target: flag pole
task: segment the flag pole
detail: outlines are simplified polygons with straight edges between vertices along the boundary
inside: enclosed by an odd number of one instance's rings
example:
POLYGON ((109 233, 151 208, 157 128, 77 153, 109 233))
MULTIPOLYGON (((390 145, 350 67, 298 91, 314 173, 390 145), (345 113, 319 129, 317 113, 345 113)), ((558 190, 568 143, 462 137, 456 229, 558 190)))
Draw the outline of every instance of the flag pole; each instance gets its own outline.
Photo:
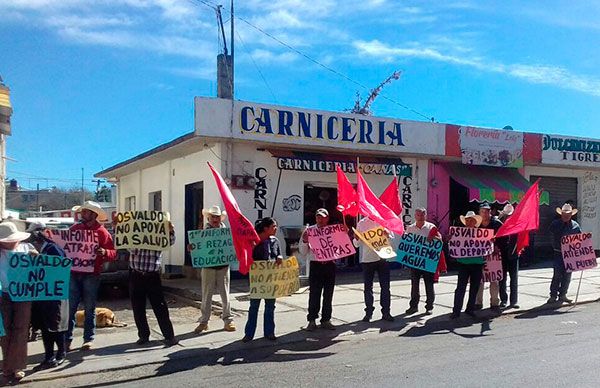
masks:
POLYGON ((580 290, 580 288, 582 280, 583 272, 585 271, 581 271, 581 273, 578 286, 576 295, 574 305, 575 307, 577 303, 580 290))

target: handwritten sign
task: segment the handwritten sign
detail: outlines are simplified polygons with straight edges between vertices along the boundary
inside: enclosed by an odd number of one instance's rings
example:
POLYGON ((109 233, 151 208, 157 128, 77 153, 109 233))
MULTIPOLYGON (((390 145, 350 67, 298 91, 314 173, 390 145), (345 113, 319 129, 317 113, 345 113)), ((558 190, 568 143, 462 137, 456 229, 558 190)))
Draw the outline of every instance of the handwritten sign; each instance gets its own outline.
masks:
POLYGON ((398 249, 398 253, 396 261, 409 267, 422 270, 428 272, 435 273, 439 262, 439 257, 444 243, 440 240, 434 239, 428 241, 427 237, 411 233, 405 233, 401 238, 398 249))
POLYGON ((492 254, 495 246, 491 240, 494 236, 494 229, 458 227, 450 227, 450 239, 448 243, 450 256, 457 258, 466 258, 487 256, 492 254))
POLYGON ((191 256, 193 267, 199 268, 226 265, 237 262, 232 239, 230 228, 208 228, 210 229, 188 231, 188 238, 189 242, 192 247, 191 256))
POLYGON ((485 256, 485 261, 483 269, 483 282, 497 282, 503 279, 502 259, 499 252, 495 252, 490 255, 485 256))
POLYGON ((597 267, 597 261, 592 241, 592 233, 579 233, 581 234, 566 235, 561 238, 561 251, 565 268, 567 272, 573 272, 591 269, 597 267))
POLYGON ((68 257, 44 255, 33 256, 27 253, 9 252, 7 272, 8 286, 5 291, 10 295, 11 300, 16 302, 25 301, 36 301, 63 300, 69 298, 69 292, 70 276, 72 260, 68 257))
POLYGON ((99 245, 98 235, 96 231, 90 230, 72 230, 68 229, 62 230, 50 229, 48 232, 48 237, 58 244, 65 252, 66 256, 72 260, 72 264, 71 271, 76 272, 90 273, 94 272, 95 260, 96 257, 95 252, 99 245))
POLYGON ((299 290, 299 268, 297 260, 295 256, 291 256, 279 265, 274 261, 254 261, 250 269, 250 299, 273 299, 291 295, 299 290))
POLYGON ((352 255, 356 252, 355 248, 351 242, 345 226, 340 224, 335 224, 326 226, 321 228, 317 227, 309 227, 305 232, 308 237, 308 243, 317 261, 328 261, 337 259, 352 255))
POLYGON ((169 228, 169 213, 153 211, 130 211, 128 212, 120 212, 116 214, 115 239, 115 247, 118 249, 129 249, 133 248, 146 249, 160 251, 167 249, 170 245, 169 228))
POLYGON ((377 227, 364 232, 360 232, 354 228, 353 229, 355 234, 367 247, 371 249, 380 257, 384 259, 389 259, 393 258, 397 256, 392 247, 390 241, 388 234, 383 227, 377 227))

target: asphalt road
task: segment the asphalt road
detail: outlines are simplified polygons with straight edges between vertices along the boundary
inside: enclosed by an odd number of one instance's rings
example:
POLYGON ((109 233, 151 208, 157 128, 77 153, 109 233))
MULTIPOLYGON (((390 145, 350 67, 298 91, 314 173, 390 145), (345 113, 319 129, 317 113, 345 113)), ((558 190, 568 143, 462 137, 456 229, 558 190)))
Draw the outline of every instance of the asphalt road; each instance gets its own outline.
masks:
POLYGON ((491 320, 474 321, 466 317, 451 322, 446 315, 424 322, 417 317, 398 331, 362 333, 333 338, 321 333, 300 343, 276 344, 272 346, 265 340, 257 340, 252 345, 253 349, 240 351, 188 349, 182 347, 180 351, 188 353, 188 358, 170 361, 161 365, 148 365, 126 370, 77 377, 46 383, 50 385, 81 386, 163 387, 239 386, 248 387, 283 386, 303 387, 402 386, 460 386, 464 387, 503 386, 553 387, 557 386, 600 387, 600 304, 594 303, 571 308, 529 312, 515 316, 505 316, 491 320), (124 383, 116 386, 116 380, 124 383))

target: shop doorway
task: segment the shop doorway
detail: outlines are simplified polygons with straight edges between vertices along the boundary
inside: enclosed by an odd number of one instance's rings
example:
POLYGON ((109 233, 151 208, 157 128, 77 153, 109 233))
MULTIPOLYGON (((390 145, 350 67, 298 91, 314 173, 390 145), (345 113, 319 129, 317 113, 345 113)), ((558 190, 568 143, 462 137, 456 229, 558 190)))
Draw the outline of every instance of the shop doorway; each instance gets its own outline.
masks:
MULTIPOLYGON (((204 206, 203 199, 203 182, 200 181, 186 185, 185 188, 185 247, 188 247, 188 231, 198 229, 202 226, 202 215, 201 213, 204 206)), ((185 248, 184 251, 185 253, 184 266, 192 266, 190 253, 185 248)))
POLYGON ((450 177, 449 209, 449 226, 463 226, 460 222, 460 215, 463 215, 470 210, 477 212, 478 208, 477 202, 469 202, 469 192, 468 188, 462 185, 450 177))

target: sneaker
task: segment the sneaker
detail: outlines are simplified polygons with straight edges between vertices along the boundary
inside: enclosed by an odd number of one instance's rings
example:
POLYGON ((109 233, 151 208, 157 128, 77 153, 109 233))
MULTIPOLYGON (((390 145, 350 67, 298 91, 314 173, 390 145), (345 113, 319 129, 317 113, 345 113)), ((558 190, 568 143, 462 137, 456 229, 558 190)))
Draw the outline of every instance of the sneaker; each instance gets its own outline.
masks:
POLYGON ((58 364, 56 359, 53 355, 51 358, 44 359, 40 364, 40 367, 43 368, 53 368, 57 366, 58 366, 58 364))
POLYGON ((363 322, 370 322, 372 317, 372 315, 366 314, 362 319, 363 322))
POLYGON ((558 300, 563 303, 571 304, 574 301, 570 299, 565 295, 566 296, 560 296, 558 300))
POLYGON ((425 313, 425 315, 431 315, 433 314, 432 309, 427 309, 425 313))
POLYGON ((322 329, 333 330, 337 329, 336 328, 330 321, 324 321, 326 322, 322 322, 320 326, 322 329))
POLYGON ((500 306, 501 308, 505 308, 507 307, 507 303, 505 301, 501 301, 500 306))
POLYGON ((88 342, 84 342, 81 348, 81 350, 88 351, 86 350, 91 350, 93 347, 93 341, 86 341, 88 342))
POLYGON ((231 332, 236 331, 236 327, 234 323, 233 322, 229 322, 224 324, 224 330, 228 332, 231 332))
POLYGON ((149 342, 149 339, 147 338, 139 338, 136 342, 137 345, 143 345, 149 342))
POLYGON ((248 336, 244 336, 242 339, 242 342, 247 343, 251 341, 252 341, 253 338, 252 338, 248 336))
POLYGON ((546 303, 549 304, 555 304, 557 302, 557 298, 555 297, 550 297, 547 301, 546 303))
POLYGON ((306 327, 303 328, 303 330, 312 332, 313 331, 317 329, 317 326, 314 320, 313 321, 309 321, 309 322, 306 327))
POLYGON ((171 347, 176 345, 180 342, 174 337, 171 338, 167 339, 166 338, 163 342, 165 345, 165 347, 171 347))
POLYGON ((514 309, 519 309, 520 307, 520 305, 516 304, 512 304, 508 306, 509 308, 514 309))
POLYGON ((418 308, 416 307, 412 307, 408 308, 405 312, 405 314, 410 315, 415 313, 418 312, 418 308))
POLYGON ((208 330, 208 323, 201 323, 194 329, 194 333, 199 334, 203 332, 208 330))
POLYGON ((271 341, 273 341, 277 340, 277 337, 274 335, 267 335, 269 336, 265 336, 265 338, 271 341))
POLYGON ((64 355, 57 355, 56 358, 56 366, 59 366, 63 364, 66 359, 66 356, 64 355))
POLYGON ((389 314, 384 314, 382 317, 383 320, 390 322, 394 322, 395 320, 395 319, 392 315, 388 313, 389 314))
POLYGON ((14 379, 17 381, 19 381, 25 377, 25 372, 21 370, 16 370, 14 374, 14 379))

